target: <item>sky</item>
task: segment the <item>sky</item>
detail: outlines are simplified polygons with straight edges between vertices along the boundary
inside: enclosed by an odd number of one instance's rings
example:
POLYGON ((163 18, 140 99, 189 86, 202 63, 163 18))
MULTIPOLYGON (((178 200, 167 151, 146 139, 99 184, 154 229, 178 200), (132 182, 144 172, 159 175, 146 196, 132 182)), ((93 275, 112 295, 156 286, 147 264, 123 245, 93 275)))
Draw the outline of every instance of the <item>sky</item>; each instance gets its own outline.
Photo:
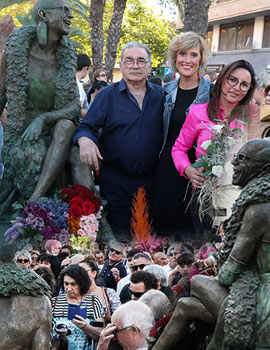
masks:
MULTIPOLYGON (((159 15, 161 14, 161 7, 158 1, 159 0, 145 0, 146 5, 150 8, 152 8, 155 13, 159 15)), ((163 15, 164 19, 171 20, 175 20, 175 15, 172 14, 168 9, 164 8, 163 9, 163 15)))

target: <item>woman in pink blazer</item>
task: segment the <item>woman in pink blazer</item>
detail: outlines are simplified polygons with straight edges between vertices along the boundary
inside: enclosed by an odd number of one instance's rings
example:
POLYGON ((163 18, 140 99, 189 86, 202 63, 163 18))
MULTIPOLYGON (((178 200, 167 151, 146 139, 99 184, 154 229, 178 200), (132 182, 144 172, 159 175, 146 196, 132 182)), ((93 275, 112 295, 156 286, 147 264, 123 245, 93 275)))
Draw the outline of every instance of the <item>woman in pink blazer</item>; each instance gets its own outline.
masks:
POLYGON ((254 69, 250 63, 244 60, 239 60, 229 64, 223 68, 211 93, 210 101, 204 104, 192 105, 179 135, 172 149, 172 157, 176 168, 182 176, 189 178, 194 188, 200 188, 204 185, 205 178, 201 170, 192 167, 188 155, 188 150, 192 148, 194 141, 197 141, 196 158, 206 152, 200 147, 203 142, 210 139, 211 133, 209 129, 209 125, 217 125, 217 119, 230 121, 231 128, 239 127, 243 129, 243 125, 233 120, 230 120, 232 111, 237 107, 237 112, 233 115, 233 119, 247 120, 248 112, 248 105, 252 97, 256 85, 254 69))

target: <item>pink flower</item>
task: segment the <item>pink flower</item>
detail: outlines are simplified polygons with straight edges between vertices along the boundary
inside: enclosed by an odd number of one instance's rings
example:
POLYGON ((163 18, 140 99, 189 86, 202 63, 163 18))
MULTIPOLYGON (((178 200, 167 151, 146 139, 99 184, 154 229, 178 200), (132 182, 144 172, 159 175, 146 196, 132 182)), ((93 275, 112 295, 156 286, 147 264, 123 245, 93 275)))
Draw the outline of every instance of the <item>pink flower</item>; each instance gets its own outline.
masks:
POLYGON ((79 229, 77 232, 78 235, 82 236, 86 236, 86 234, 84 230, 83 229, 79 229))

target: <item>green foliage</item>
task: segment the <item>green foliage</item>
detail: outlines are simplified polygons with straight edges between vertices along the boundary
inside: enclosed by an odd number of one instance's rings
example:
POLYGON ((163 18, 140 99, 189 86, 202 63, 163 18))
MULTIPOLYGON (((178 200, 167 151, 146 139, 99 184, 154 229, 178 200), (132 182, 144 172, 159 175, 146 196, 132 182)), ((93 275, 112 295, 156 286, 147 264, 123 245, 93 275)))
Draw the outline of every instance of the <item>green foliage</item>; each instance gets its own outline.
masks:
POLYGON ((157 67, 158 66, 166 61, 166 53, 168 45, 171 39, 176 33, 170 24, 159 16, 153 14, 151 10, 145 7, 145 4, 143 0, 130 0, 128 3, 124 18, 122 25, 122 32, 119 46, 118 47, 118 58, 124 44, 130 41, 135 40, 147 44, 150 48, 152 53, 153 67, 157 67))

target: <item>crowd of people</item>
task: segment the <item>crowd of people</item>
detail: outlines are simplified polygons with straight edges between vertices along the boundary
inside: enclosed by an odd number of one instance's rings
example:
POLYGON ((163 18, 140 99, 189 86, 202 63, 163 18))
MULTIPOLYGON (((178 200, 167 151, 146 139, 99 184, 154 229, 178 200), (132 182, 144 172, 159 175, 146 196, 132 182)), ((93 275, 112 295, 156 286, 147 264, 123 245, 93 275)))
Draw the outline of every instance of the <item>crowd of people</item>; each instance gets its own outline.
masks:
POLYGON ((172 241, 165 237, 150 251, 143 251, 136 241, 130 242, 123 241, 99 242, 91 249, 78 252, 68 245, 62 246, 58 240, 49 240, 38 250, 28 245, 23 250, 15 252, 14 263, 26 269, 32 269, 46 281, 51 289, 53 325, 52 333, 53 339, 53 349, 82 350, 116 348, 123 349, 147 349, 147 340, 150 330, 156 322, 170 314, 179 298, 189 295, 189 285, 191 277, 195 274, 210 272, 204 266, 211 266, 213 275, 215 271, 217 246, 209 243, 197 250, 190 242, 172 241), (134 335, 135 339, 131 348, 129 342, 134 335))

